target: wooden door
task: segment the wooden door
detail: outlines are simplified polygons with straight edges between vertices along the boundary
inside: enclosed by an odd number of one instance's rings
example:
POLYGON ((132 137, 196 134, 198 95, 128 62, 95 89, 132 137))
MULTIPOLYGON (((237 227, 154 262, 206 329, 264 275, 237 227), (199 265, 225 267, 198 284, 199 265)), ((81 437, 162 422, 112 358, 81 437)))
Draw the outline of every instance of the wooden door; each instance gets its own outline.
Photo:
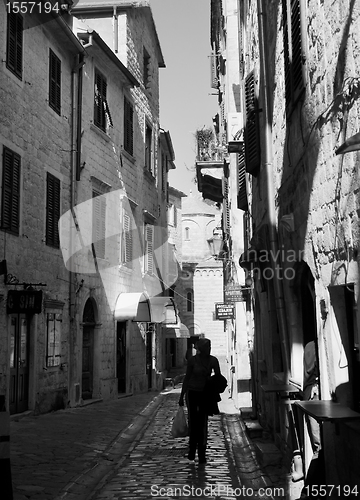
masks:
POLYGON ((29 320, 24 314, 15 314, 10 316, 10 405, 10 414, 25 412, 28 408, 29 374, 29 320))
POLYGON ((118 389, 119 393, 126 393, 126 322, 117 322, 117 367, 118 389))
POLYGON ((93 390, 93 347, 94 327, 92 326, 84 325, 83 330, 82 362, 82 399, 91 399, 93 390))

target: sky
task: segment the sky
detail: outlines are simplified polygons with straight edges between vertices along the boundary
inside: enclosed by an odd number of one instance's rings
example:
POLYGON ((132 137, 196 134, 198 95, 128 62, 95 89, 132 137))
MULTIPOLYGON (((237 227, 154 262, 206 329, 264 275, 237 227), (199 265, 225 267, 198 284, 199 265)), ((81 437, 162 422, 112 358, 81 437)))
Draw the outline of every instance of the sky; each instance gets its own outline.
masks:
POLYGON ((170 185, 188 195, 191 189, 194 193, 197 189, 192 180, 195 176, 195 158, 196 154, 195 139, 195 130, 212 125, 212 117, 217 113, 217 98, 210 86, 210 0, 150 0, 150 3, 166 67, 159 69, 160 75, 160 126, 170 133, 174 149, 176 170, 170 171, 169 176, 170 185))

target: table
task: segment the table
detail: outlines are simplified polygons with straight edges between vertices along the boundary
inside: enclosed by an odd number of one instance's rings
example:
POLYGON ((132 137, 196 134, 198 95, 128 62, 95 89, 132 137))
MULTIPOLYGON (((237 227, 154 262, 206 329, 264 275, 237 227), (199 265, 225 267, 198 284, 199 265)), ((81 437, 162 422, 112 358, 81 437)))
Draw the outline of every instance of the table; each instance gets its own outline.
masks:
POLYGON ((300 401, 298 400, 293 403, 297 406, 305 413, 316 419, 317 421, 322 422, 326 421, 338 423, 340 422, 358 419, 360 419, 360 413, 354 411, 347 407, 335 402, 328 400, 322 400, 300 401))

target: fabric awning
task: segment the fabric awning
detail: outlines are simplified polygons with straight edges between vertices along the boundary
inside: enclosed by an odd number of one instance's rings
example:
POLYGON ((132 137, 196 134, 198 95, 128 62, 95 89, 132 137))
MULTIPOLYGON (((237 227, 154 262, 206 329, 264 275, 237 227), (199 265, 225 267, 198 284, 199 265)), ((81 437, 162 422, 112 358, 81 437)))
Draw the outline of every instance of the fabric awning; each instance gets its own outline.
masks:
POLYGON ((118 321, 122 321, 131 320, 137 322, 146 322, 172 324, 177 323, 178 317, 174 301, 171 297, 150 297, 144 292, 127 292, 125 293, 120 293, 117 299, 115 307, 115 319, 118 321))
POLYGON ((164 326, 165 338, 190 338, 190 334, 189 330, 185 324, 181 323, 176 324, 178 325, 173 325, 169 326, 170 325, 164 326))

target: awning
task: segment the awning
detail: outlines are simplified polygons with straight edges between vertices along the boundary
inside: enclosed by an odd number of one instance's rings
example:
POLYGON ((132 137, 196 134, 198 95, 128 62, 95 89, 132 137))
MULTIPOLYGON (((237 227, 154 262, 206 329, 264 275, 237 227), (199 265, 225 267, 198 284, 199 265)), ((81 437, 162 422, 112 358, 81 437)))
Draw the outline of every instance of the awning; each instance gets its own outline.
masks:
POLYGON ((178 322, 178 317, 174 301, 171 297, 148 297, 145 292, 131 292, 127 293, 120 293, 117 299, 115 307, 115 319, 118 321, 122 321, 131 320, 137 322, 149 322, 156 323, 173 324, 178 322))
POLYGON ((164 326, 165 338, 190 338, 190 333, 188 328, 182 323, 178 323, 178 325, 164 326))

